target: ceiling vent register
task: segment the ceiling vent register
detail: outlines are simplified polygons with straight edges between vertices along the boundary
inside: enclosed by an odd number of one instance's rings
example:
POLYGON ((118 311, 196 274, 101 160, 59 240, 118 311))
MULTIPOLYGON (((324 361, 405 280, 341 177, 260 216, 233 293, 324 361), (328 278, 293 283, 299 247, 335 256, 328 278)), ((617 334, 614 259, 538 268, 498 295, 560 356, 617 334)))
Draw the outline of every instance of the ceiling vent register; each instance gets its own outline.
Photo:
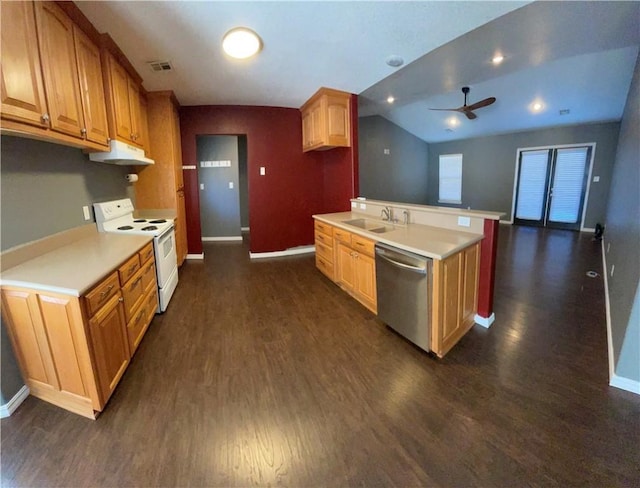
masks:
POLYGON ((164 72, 173 71, 173 68, 170 62, 171 61, 153 61, 147 63, 153 72, 164 72))

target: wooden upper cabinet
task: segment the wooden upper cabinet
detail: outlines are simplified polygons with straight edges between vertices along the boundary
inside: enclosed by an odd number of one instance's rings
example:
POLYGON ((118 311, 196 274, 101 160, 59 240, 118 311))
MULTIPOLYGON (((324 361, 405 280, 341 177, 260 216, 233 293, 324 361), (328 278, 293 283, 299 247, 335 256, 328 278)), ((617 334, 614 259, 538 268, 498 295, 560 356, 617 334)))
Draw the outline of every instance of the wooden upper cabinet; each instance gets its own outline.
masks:
POLYGON ((138 141, 139 143, 145 151, 148 157, 152 158, 150 145, 149 142, 148 115, 148 104, 146 96, 142 91, 140 94, 140 137, 138 141))
POLYGON ((350 132, 351 94, 344 92, 326 88, 321 88, 301 107, 303 136, 303 151, 330 149, 334 147, 351 147, 350 132))
POLYGON ((82 106, 85 125, 84 135, 89 140, 101 144, 107 145, 109 138, 106 110, 106 106, 100 54, 99 48, 78 28, 74 25, 74 37, 78 70, 82 106))
POLYGON ((35 7, 39 46, 41 54, 41 61, 48 104, 51 128, 56 131, 78 137, 83 137, 84 123, 80 99, 80 93, 78 72, 76 60, 72 20, 53 2, 36 2, 35 7))
POLYGON ((124 67, 109 52, 105 56, 105 80, 107 88, 108 98, 107 102, 109 123, 112 136, 120 140, 146 148, 146 127, 146 114, 142 115, 143 106, 140 84, 131 78, 124 67))
POLYGON ((42 127, 48 127, 47 118, 47 108, 36 31, 33 2, 1 2, 1 50, 0 65, 2 82, 1 91, 1 112, 2 118, 42 127))

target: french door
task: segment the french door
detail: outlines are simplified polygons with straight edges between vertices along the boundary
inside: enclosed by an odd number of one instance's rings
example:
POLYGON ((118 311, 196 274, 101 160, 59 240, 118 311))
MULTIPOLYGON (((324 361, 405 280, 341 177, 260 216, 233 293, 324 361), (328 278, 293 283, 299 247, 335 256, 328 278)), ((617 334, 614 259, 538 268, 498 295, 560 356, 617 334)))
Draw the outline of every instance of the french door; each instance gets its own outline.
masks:
POLYGON ((524 150, 520 152, 517 179, 515 201, 514 223, 527 225, 551 227, 574 230, 580 230, 592 150, 592 146, 579 146, 575 147, 524 150))

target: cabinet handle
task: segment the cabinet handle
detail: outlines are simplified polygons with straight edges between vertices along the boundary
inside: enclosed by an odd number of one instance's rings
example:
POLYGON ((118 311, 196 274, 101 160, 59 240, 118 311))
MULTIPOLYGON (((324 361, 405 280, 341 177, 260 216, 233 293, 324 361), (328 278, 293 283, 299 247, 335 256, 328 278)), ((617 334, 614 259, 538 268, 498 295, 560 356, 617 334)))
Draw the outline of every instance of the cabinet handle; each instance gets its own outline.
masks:
POLYGON ((109 285, 109 287, 107 289, 100 293, 99 298, 99 302, 102 302, 109 294, 114 287, 113 283, 112 285, 109 285))
POLYGON ((146 310, 144 307, 138 315, 135 321, 136 324, 142 319, 145 314, 146 310))
POLYGON ((86 136, 87 132, 87 129, 86 128, 82 128, 81 131, 80 131, 83 136, 86 136))
POLYGON ((142 278, 142 276, 140 276, 132 283, 131 288, 131 289, 136 288, 134 287, 138 285, 137 284, 141 282, 142 278))
POLYGON ((123 296, 119 297, 118 301, 120 302, 124 302, 124 298, 122 297, 123 296))
POLYGON ((129 275, 133 274, 133 273, 135 270, 137 266, 137 264, 132 264, 134 265, 131 265, 129 269, 128 274, 129 275))
POLYGON ((49 114, 45 113, 41 116, 42 121, 48 124, 50 120, 50 118, 49 114))

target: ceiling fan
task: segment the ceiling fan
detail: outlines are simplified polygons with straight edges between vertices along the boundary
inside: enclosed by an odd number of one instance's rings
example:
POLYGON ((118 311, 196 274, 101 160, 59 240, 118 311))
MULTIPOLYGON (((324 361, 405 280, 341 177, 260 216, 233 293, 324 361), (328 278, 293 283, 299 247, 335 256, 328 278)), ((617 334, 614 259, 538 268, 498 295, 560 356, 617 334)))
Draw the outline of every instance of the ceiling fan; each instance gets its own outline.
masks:
POLYGON ((470 105, 467 105, 467 96, 470 90, 469 86, 461 87, 464 95, 464 105, 460 107, 456 108, 441 109, 437 108, 429 108, 429 110, 446 111, 454 111, 464 113, 468 119, 472 120, 477 118, 477 115, 472 111, 474 110, 491 105, 496 101, 496 97, 490 97, 470 105))

